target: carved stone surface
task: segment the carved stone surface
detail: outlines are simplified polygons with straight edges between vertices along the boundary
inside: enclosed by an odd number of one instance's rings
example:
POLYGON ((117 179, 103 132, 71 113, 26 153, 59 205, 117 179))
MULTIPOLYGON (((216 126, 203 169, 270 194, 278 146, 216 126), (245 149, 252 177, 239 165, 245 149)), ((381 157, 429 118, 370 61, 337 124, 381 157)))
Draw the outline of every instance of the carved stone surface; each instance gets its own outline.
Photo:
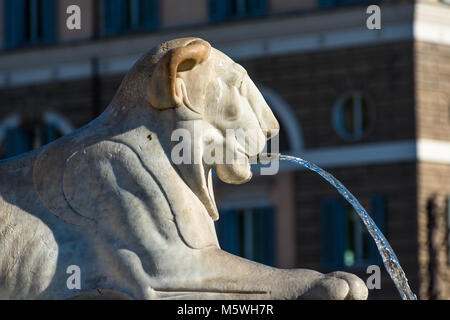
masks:
MULTIPOLYGON (((262 96, 242 67, 200 38, 183 38, 164 43, 143 56, 127 74, 113 100, 102 115, 87 125, 37 150, 0 162, 0 299, 126 298, 143 299, 285 299, 308 298, 333 299, 365 299, 368 293, 365 284, 354 275, 340 272, 325 275, 315 271, 302 269, 283 270, 270 267, 229 254, 219 248, 214 223, 218 216, 212 189, 211 169, 215 167, 219 179, 229 183, 244 183, 252 177, 248 157, 261 152, 268 137, 278 130, 278 123, 262 96), (226 128, 243 128, 249 132, 255 151, 246 155, 244 162, 204 165, 202 152, 207 145, 224 143, 226 128), (192 164, 174 164, 171 158, 171 132, 182 127, 193 134, 192 164), (67 267, 77 265, 81 271, 81 290, 68 289, 67 267)), ((239 148, 237 139, 226 142, 227 148, 239 148)))

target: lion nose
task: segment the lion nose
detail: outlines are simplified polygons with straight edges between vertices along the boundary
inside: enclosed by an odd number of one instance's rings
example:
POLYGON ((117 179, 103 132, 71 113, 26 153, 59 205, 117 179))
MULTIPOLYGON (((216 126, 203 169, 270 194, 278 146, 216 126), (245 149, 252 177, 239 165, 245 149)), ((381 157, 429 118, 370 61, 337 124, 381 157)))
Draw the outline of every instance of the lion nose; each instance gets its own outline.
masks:
POLYGON ((262 132, 268 140, 269 139, 278 134, 280 128, 278 122, 271 109, 265 100, 262 94, 258 89, 251 79, 247 76, 244 80, 246 85, 246 90, 248 94, 248 100, 259 122, 262 132))
POLYGON ((280 128, 279 123, 275 116, 273 114, 269 106, 266 103, 263 114, 264 114, 263 120, 262 127, 263 132, 267 139, 268 140, 275 136, 279 133, 280 128))
POLYGON ((279 133, 280 128, 278 120, 272 114, 272 119, 270 120, 270 124, 266 127, 269 129, 266 129, 264 133, 265 133, 266 137, 268 140, 275 136, 279 133))

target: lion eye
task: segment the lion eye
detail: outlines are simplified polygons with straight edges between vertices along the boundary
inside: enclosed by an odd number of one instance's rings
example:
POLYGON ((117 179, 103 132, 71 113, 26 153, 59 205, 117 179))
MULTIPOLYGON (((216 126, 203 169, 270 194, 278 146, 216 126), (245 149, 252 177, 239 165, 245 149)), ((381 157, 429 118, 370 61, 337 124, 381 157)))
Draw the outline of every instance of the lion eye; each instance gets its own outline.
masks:
POLYGON ((230 104, 226 109, 225 111, 225 115, 228 120, 234 120, 238 118, 239 110, 238 106, 234 104, 230 104))
POLYGON ((242 88, 244 81, 243 77, 242 79, 239 80, 238 87, 236 87, 240 90, 242 88))
POLYGON ((237 88, 239 92, 241 92, 244 85, 244 77, 242 77, 237 81, 236 85, 236 89, 237 88))

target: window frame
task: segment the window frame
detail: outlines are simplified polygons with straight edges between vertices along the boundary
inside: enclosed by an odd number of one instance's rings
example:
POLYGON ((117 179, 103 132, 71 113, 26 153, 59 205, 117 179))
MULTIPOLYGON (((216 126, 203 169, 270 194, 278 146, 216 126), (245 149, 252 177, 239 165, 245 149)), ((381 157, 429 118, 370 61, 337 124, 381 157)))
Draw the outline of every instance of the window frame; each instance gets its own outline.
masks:
POLYGON ((150 31, 158 28, 160 16, 160 0, 130 0, 129 4, 127 4, 127 0, 102 0, 102 7, 103 21, 102 32, 103 36, 116 36, 126 34, 150 31), (144 11, 142 7, 148 7, 144 11), (130 5, 130 10, 128 10, 128 5, 130 5), (145 12, 145 17, 141 14, 145 12), (130 16, 126 17, 128 13, 130 16), (129 19, 129 25, 127 22, 129 19))
POLYGON ((3 0, 3 12, 4 48, 9 49, 38 45, 55 43, 56 38, 56 31, 57 21, 56 8, 57 4, 56 0, 3 0), (27 21, 28 16, 25 11, 27 2, 29 6, 30 19, 27 21))
POLYGON ((220 218, 215 224, 217 234, 219 243, 224 250, 232 254, 254 261, 268 265, 275 266, 276 260, 276 253, 275 249, 276 241, 276 208, 271 205, 257 205, 249 207, 232 207, 220 209, 220 218), (254 215, 260 215, 260 219, 257 223, 258 225, 249 222, 257 216, 254 215), (259 232, 260 238, 255 240, 255 233, 252 231, 259 232), (239 252, 242 246, 243 252, 239 252), (255 245, 260 247, 256 249, 255 245), (254 247, 250 248, 251 244, 254 247), (258 258, 258 251, 260 256, 258 258), (257 228, 258 230, 252 228, 257 228))
POLYGON ((350 5, 367 4, 380 2, 376 0, 326 0, 319 0, 318 4, 320 9, 321 8, 330 8, 343 6, 350 5))
POLYGON ((336 101, 332 110, 332 124, 337 134, 343 139, 349 141, 358 141, 368 136, 373 129, 376 121, 376 111, 371 99, 366 95, 358 91, 354 91, 341 95, 336 101), (355 124, 354 134, 350 133, 343 127, 342 110, 345 105, 345 103, 349 98, 356 102, 352 104, 352 108, 357 109, 353 111, 353 121, 355 124), (364 98, 369 110, 368 109, 370 119, 366 129, 362 129, 363 123, 362 102, 364 98))
POLYGON ((1 160, 17 156, 49 143, 71 132, 75 129, 71 123, 63 116, 58 113, 48 110, 47 109, 37 121, 28 122, 24 122, 21 116, 17 114, 13 114, 0 121, 0 144, 2 148, 0 155, 1 160), (9 152, 6 150, 7 145, 12 142, 12 147, 9 152), (34 133, 30 135, 30 131, 34 131, 34 133), (38 142, 37 147, 33 144, 38 142))
MULTIPOLYGON (((347 205, 347 201, 341 197, 324 199, 321 204, 322 218, 322 263, 325 269, 331 269, 341 268, 346 269, 360 269, 372 264, 381 264, 382 262, 374 241, 369 234, 365 234, 369 237, 369 257, 364 260, 356 261, 352 266, 347 266, 344 259, 347 248, 345 243, 348 235, 346 216, 347 214, 345 210, 347 205)), ((380 194, 370 194, 367 198, 371 208, 367 208, 370 216, 375 222, 380 230, 385 234, 385 222, 386 212, 385 197, 380 194)), ((356 218, 360 221, 360 217, 354 212, 356 218)), ((363 224, 361 228, 365 228, 363 224)))
POLYGON ((269 9, 268 0, 233 0, 237 2, 237 7, 241 7, 241 12, 237 14, 233 14, 232 9, 233 3, 229 0, 208 0, 208 7, 210 22, 219 22, 236 20, 240 19, 256 17, 263 16, 267 14, 269 9), (243 10, 245 1, 249 6, 248 10, 243 10))

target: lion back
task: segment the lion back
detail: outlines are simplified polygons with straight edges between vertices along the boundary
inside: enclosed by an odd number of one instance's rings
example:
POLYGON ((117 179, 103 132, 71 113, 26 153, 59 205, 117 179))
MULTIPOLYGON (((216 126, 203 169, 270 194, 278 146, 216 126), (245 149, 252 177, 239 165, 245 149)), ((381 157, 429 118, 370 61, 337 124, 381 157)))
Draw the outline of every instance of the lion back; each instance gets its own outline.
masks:
POLYGON ((31 174, 32 153, 24 156, 14 158, 0 162, 0 299, 28 299, 38 297, 50 283, 56 267, 58 248, 52 233, 45 223, 31 213, 31 207, 35 206, 36 196, 33 190, 31 174))

